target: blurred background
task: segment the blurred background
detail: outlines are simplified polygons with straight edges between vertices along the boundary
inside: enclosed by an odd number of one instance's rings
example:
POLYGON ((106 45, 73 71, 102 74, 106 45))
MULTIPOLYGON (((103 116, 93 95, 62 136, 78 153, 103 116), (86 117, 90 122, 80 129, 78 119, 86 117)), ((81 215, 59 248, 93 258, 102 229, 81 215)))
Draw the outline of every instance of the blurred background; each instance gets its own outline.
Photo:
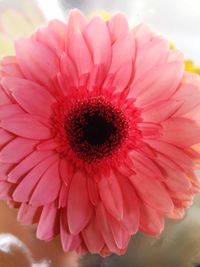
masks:
MULTIPOLYGON (((12 43, 15 38, 25 35, 30 35, 39 25, 44 24, 49 20, 55 18, 65 20, 70 9, 75 8, 79 8, 90 17, 93 14, 103 14, 105 18, 108 13, 115 13, 119 11, 125 13, 129 19, 130 25, 134 25, 139 22, 143 21, 149 24, 162 35, 166 37, 178 48, 184 52, 185 58, 189 58, 200 66, 200 0, 130 0, 117 0, 113 1, 103 0, 99 1, 91 0, 0 0, 0 56, 8 55, 13 53, 12 43)), ((120 257, 114 256, 104 259, 97 256, 87 256, 81 259, 80 265, 86 267, 187 267, 200 267, 200 197, 197 197, 193 206, 187 212, 186 216, 181 222, 171 221, 166 221, 166 226, 165 230, 161 236, 156 238, 149 237, 139 233, 133 238, 128 251, 125 256, 120 257)), ((36 267, 77 267, 76 261, 77 257, 74 253, 66 255, 61 251, 58 240, 48 243, 46 243, 36 240, 34 227, 28 227, 20 226, 16 221, 16 212, 7 208, 4 203, 0 203, 0 267, 12 267, 16 266, 25 267, 29 266, 36 267)))

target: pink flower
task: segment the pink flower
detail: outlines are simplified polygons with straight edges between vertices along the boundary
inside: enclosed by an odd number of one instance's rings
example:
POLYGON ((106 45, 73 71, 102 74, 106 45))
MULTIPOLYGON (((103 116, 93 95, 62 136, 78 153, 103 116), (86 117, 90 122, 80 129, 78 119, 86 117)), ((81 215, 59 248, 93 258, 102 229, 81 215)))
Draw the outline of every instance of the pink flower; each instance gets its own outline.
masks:
POLYGON ((89 22, 76 10, 70 15, 67 25, 59 21, 51 21, 47 27, 39 30, 29 38, 17 40, 15 46, 17 56, 4 58, 1 62, 0 103, 0 134, 1 142, 0 163, 1 167, 0 198, 6 200, 13 206, 19 208, 18 219, 23 224, 37 223, 37 238, 44 240, 50 240, 60 233, 63 250, 68 251, 75 250, 82 253, 87 251, 104 255, 112 253, 122 254, 126 251, 130 237, 139 230, 151 235, 160 234, 164 226, 164 217, 182 218, 185 208, 191 205, 194 194, 200 191, 200 183, 194 171, 200 157, 194 147, 200 140, 200 131, 197 115, 200 108, 200 77, 184 72, 183 56, 179 51, 170 49, 167 41, 154 34, 144 25, 140 25, 130 31, 125 18, 120 13, 107 22, 96 16, 89 22))

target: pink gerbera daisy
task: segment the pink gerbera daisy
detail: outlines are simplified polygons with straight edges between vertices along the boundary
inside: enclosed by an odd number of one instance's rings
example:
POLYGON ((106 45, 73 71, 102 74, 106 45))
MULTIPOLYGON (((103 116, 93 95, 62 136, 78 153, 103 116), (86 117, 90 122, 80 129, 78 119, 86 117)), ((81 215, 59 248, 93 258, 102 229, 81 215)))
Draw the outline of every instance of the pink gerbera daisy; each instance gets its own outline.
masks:
POLYGON ((81 253, 88 251, 105 255, 113 252, 119 254, 126 251, 130 237, 139 230, 152 235, 158 235, 163 229, 165 216, 173 218, 182 218, 185 208, 191 204, 194 194, 200 190, 200 183, 194 172, 194 168, 200 157, 194 147, 200 140, 200 131, 196 115, 200 108, 200 82, 198 76, 184 72, 183 56, 179 51, 170 49, 167 41, 154 34, 145 25, 140 25, 130 31, 125 16, 118 14, 106 22, 96 16, 89 22, 77 10, 70 14, 67 24, 52 20, 46 28, 40 29, 29 38, 17 40, 15 46, 17 56, 4 58, 1 62, 0 101, 0 137, 1 141, 0 164, 0 197, 7 200, 10 205, 19 208, 18 220, 24 224, 37 223, 37 238, 44 240, 50 240, 60 233, 63 250, 68 251, 75 250, 81 253))

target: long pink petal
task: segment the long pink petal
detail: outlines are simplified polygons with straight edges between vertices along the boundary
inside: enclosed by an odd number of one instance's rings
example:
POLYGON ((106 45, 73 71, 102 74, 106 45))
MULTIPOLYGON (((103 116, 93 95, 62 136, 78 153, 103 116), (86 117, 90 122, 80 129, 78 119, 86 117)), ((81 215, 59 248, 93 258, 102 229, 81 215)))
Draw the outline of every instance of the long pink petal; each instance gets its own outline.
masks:
POLYGON ((51 138, 51 133, 50 129, 36 119, 36 117, 29 115, 23 114, 25 115, 16 115, 15 117, 3 120, 0 123, 0 127, 12 133, 20 136, 25 138, 42 140, 51 138))
POLYGON ((8 174, 8 181, 12 182, 13 183, 18 183, 23 176, 34 167, 44 160, 45 159, 54 154, 54 152, 50 151, 38 152, 40 151, 34 151, 19 163, 18 162, 17 166, 12 169, 8 174))
POLYGON ((128 33, 129 29, 128 23, 126 17, 122 14, 117 14, 111 18, 108 22, 107 25, 108 23, 109 32, 110 30, 111 42, 113 43, 117 40, 123 37, 128 33))
POLYGON ((59 193, 59 197, 58 204, 59 208, 63 208, 67 206, 68 197, 69 187, 62 183, 61 188, 59 193))
POLYGON ((1 163, 0 174, 0 181, 7 181, 8 179, 8 174, 11 169, 12 169, 13 165, 14 164, 5 163, 1 163))
POLYGON ((183 64, 179 62, 170 62, 172 63, 167 63, 155 67, 146 73, 138 80, 133 84, 130 93, 132 97, 136 98, 136 105, 140 107, 150 103, 154 101, 159 101, 164 100, 173 95, 175 92, 182 78, 183 74, 183 64))
POLYGON ((151 178, 147 176, 141 175, 135 175, 131 177, 130 178, 131 183, 132 182, 136 189, 139 196, 146 204, 159 211, 166 213, 166 212, 170 212, 173 208, 173 203, 168 192, 165 188, 164 184, 162 184, 159 180, 151 178))
POLYGON ((151 235, 158 235, 163 231, 164 227, 164 219, 162 214, 158 211, 152 208, 144 203, 141 203, 141 213, 140 226, 140 230, 145 233, 151 235))
POLYGON ((106 24, 102 19, 98 17, 94 17, 87 25, 83 32, 83 35, 89 48, 92 55, 92 57, 94 65, 103 65, 105 69, 105 73, 106 72, 109 66, 111 59, 111 42, 109 32, 106 24))
POLYGON ((191 146, 200 142, 200 125, 199 125, 194 121, 188 119, 180 118, 175 118, 175 117, 166 121, 162 124, 163 128, 161 140, 165 142, 173 144, 179 147, 187 147, 191 146))
POLYGON ((75 64, 79 74, 79 77, 84 74, 89 73, 93 66, 92 61, 91 55, 89 50, 81 33, 79 32, 73 35, 70 41, 69 46, 68 52, 70 57, 73 61, 75 64))
POLYGON ((112 49, 112 60, 111 65, 109 71, 109 73, 116 73, 120 68, 123 65, 127 62, 134 62, 135 54, 135 43, 133 38, 131 34, 127 34, 124 38, 119 39, 113 44, 112 49))
POLYGON ((138 198, 132 184, 130 182, 128 178, 126 177, 121 176, 119 179, 119 184, 120 182, 121 189, 123 196, 123 218, 121 222, 120 222, 129 234, 135 234, 138 230, 139 226, 140 214, 140 206, 138 198))
POLYGON ((157 102, 144 108, 142 114, 141 113, 142 118, 146 121, 157 122, 162 122, 168 119, 176 113, 180 108, 182 104, 178 101, 174 100, 169 99, 171 100, 166 100, 157 102))
POLYGON ((42 206, 46 205, 51 202, 55 201, 58 196, 60 190, 61 180, 60 182, 59 167, 59 161, 57 161, 57 162, 51 165, 42 176, 33 193, 29 202, 31 205, 36 206, 42 206), (49 193, 45 194, 45 191, 49 193))
POLYGON ((22 203, 20 207, 18 212, 17 219, 19 221, 24 225, 28 225, 36 223, 39 221, 41 210, 41 208, 36 207, 32 207, 32 206, 25 203, 22 203))
POLYGON ((154 178, 156 177, 161 179, 163 178, 163 174, 161 172, 158 166, 150 159, 143 154, 138 151, 132 151, 130 154, 130 156, 132 160, 133 167, 132 167, 138 174, 142 174, 146 176, 154 178))
POLYGON ((79 235, 72 235, 69 231, 67 221, 67 209, 63 209, 61 210, 60 221, 60 231, 62 247, 65 252, 73 251, 73 250, 77 249, 80 245, 82 240, 81 239, 79 235))
POLYGON ((110 251, 115 252, 117 253, 119 250, 117 247, 116 243, 113 236, 110 226, 107 216, 108 216, 104 207, 102 203, 100 203, 97 207, 96 212, 97 220, 99 229, 100 229, 102 235, 104 240, 108 247, 110 251))
POLYGON ((92 205, 89 199, 89 197, 87 189, 87 184, 86 177, 83 173, 77 172, 72 179, 72 181, 70 185, 68 201, 68 208, 67 212, 69 229, 72 234, 77 234, 86 226, 90 219, 92 215, 92 205))
POLYGON ((130 241, 131 236, 127 231, 123 229, 120 223, 113 218, 114 217, 109 216, 108 219, 110 226, 114 239, 117 246, 120 250, 125 249, 128 245, 129 239, 130 241))
POLYGON ((52 114, 51 105, 55 102, 55 98, 43 87, 34 82, 23 79, 14 78, 8 77, 10 78, 3 78, 2 82, 12 93, 12 94, 16 100, 21 106, 24 109, 31 114, 42 116, 48 117, 52 114), (35 99, 33 102, 33 98, 35 99))
POLYGON ((160 38, 156 38, 155 40, 149 40, 146 44, 137 46, 137 54, 135 64, 135 69, 134 78, 135 82, 138 79, 154 67, 163 63, 167 62, 167 58, 170 50, 169 47, 169 42, 165 40, 160 38))
POLYGON ((9 76, 22 78, 24 77, 21 71, 15 56, 7 56, 2 59, 0 63, 1 67, 0 74, 1 72, 3 77, 9 76))
POLYGON ((10 183, 5 181, 0 181, 0 196, 1 200, 10 200, 11 198, 12 193, 14 188, 13 186, 14 185, 10 183))
POLYGON ((41 28, 36 32, 34 36, 35 40, 45 45, 49 48, 50 48, 53 53, 54 53, 59 57, 62 52, 64 51, 65 45, 65 38, 67 29, 66 25, 62 22, 58 20, 55 19, 50 21, 47 27, 43 28, 41 28))
POLYGON ((11 103, 11 101, 7 94, 5 92, 2 86, 1 85, 0 83, 0 105, 12 104, 11 103))
POLYGON ((190 112, 199 108, 200 104, 200 88, 198 84, 199 80, 199 77, 193 76, 194 74, 191 73, 186 79, 182 85, 179 88, 172 98, 174 100, 179 102, 180 103, 180 107, 175 114, 175 116, 179 117, 184 115, 190 112), (193 80, 194 78, 194 82, 193 80))
POLYGON ((79 81, 78 77, 78 73, 76 69, 76 67, 74 63, 65 52, 61 56, 61 64, 60 62, 61 68, 61 73, 65 76, 63 77, 57 76, 63 79, 66 79, 66 83, 67 82, 63 89, 63 91, 65 94, 69 92, 68 91, 69 87, 67 86, 78 87, 79 81))
POLYGON ((58 210, 56 205, 54 202, 44 206, 42 211, 38 226, 37 227, 37 238, 41 240, 46 240, 48 241, 53 239, 59 232, 59 223, 58 210))
POLYGON ((100 232, 97 224, 96 217, 93 217, 90 221, 88 225, 84 230, 82 233, 84 241, 88 249, 91 253, 99 253, 103 247, 104 243, 104 241, 100 232), (94 237, 95 235, 95 239, 94 237))
POLYGON ((45 172, 54 162, 58 160, 56 155, 54 155, 52 156, 47 158, 33 168, 23 179, 18 185, 16 189, 13 194, 13 199, 18 202, 28 202, 35 188, 41 177, 45 172))
POLYGON ((7 144, 0 152, 0 161, 6 163, 16 163, 23 159, 26 156, 31 153, 35 146, 37 145, 38 141, 25 139, 20 137, 16 137, 16 138, 7 144))
POLYGON ((102 201, 103 202, 105 207, 112 216, 118 220, 121 220, 123 217, 123 201, 121 189, 117 178, 113 173, 108 177, 103 177, 100 181, 98 185, 99 185, 99 191, 102 201))
POLYGON ((192 167, 193 169, 194 164, 191 158, 183 151, 174 145, 170 144, 160 141, 152 140, 148 140, 148 144, 156 151, 166 156, 167 158, 168 159, 172 161, 179 166, 185 170, 191 170, 192 167))
POLYGON ((8 132, 2 129, 0 129, 0 147, 4 145, 13 139, 14 139, 15 136, 8 132))
POLYGON ((7 118, 12 117, 16 115, 20 115, 20 114, 22 115, 26 113, 20 108, 21 107, 17 104, 8 104, 10 105, 6 105, 0 106, 0 120, 6 119, 7 118))
POLYGON ((40 83, 51 88, 52 84, 52 78, 55 76, 59 69, 59 62, 57 56, 46 46, 32 39, 27 39, 23 38, 16 41, 15 45, 16 53, 17 58, 21 69, 26 78, 40 83))
POLYGON ((86 17, 78 10, 74 10, 70 12, 67 25, 66 42, 66 48, 68 48, 69 41, 74 33, 78 32, 82 32, 85 27, 87 23, 86 17))

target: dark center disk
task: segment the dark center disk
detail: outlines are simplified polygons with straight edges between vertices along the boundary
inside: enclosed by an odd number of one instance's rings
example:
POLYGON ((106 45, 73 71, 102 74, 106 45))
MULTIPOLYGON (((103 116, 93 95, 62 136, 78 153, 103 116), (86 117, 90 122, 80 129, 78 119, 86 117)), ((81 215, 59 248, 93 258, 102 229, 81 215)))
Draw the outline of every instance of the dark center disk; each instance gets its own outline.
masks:
POLYGON ((126 135, 127 129, 127 124, 124 116, 122 112, 118 110, 107 102, 100 98, 93 98, 84 102, 78 103, 73 107, 67 115, 65 121, 65 129, 69 143, 73 151, 77 154, 79 158, 83 159, 88 162, 90 162, 110 156, 114 151, 122 142, 126 135))

